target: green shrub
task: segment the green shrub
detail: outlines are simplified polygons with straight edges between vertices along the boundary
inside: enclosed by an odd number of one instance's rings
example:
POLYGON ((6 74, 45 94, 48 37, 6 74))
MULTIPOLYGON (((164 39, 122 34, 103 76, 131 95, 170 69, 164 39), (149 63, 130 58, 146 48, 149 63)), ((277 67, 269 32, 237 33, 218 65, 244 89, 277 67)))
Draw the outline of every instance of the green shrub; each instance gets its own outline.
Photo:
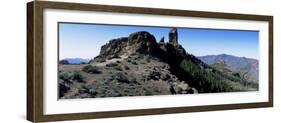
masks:
POLYGON ((84 67, 83 67, 82 71, 86 72, 87 73, 97 74, 101 73, 101 72, 97 66, 88 65, 84 67))
POLYGON ((129 83, 130 82, 126 76, 122 73, 116 73, 116 75, 114 76, 116 80, 120 82, 129 83))
POLYGON ((108 90, 105 92, 106 97, 118 97, 123 96, 116 90, 114 89, 110 90, 112 89, 108 90))
POLYGON ((121 71, 123 71, 122 67, 120 66, 115 66, 114 69, 121 71))
POLYGON ((149 96, 153 95, 153 93, 150 89, 145 91, 145 96, 149 96))
POLYGON ((106 67, 114 67, 119 65, 116 63, 108 63, 110 64, 106 64, 106 67))
POLYGON ((79 82, 83 82, 83 78, 81 74, 77 71, 76 71, 72 73, 71 76, 72 80, 75 80, 79 82))
POLYGON ((73 71, 75 72, 66 72, 59 75, 59 78, 63 80, 68 82, 73 81, 83 82, 83 78, 81 74, 77 71, 73 71))
POLYGON ((66 72, 61 74, 60 73, 59 78, 65 81, 69 81, 70 79, 71 78, 69 73, 66 72))

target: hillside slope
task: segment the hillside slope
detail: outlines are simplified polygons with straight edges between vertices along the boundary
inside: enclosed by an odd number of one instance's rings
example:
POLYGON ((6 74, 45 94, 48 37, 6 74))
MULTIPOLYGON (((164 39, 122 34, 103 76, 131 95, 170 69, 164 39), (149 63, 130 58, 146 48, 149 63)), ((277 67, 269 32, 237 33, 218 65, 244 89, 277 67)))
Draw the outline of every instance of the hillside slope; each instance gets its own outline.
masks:
POLYGON ((246 81, 258 83, 258 77, 259 79, 258 72, 259 74, 258 65, 259 64, 258 60, 250 58, 243 57, 239 57, 225 54, 221 54, 219 55, 212 55, 197 57, 201 60, 206 63, 210 65, 215 64, 220 62, 224 62, 227 67, 233 72, 231 73, 238 73, 242 78, 248 80, 246 81))

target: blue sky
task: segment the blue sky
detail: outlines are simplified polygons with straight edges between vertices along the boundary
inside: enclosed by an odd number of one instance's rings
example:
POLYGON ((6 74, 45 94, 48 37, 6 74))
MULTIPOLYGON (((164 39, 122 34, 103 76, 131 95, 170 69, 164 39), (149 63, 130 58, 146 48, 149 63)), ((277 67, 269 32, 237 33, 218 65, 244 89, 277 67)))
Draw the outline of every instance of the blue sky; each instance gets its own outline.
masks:
MULTIPOLYGON (((69 58, 93 58, 99 54, 100 47, 106 43, 110 40, 116 38, 124 37, 128 37, 131 33, 139 31, 147 31, 155 36, 156 40, 159 41, 161 37, 164 37, 166 43, 168 40, 168 34, 171 28, 163 27, 153 27, 131 26, 109 25, 83 24, 65 23, 59 23, 59 31, 60 59, 69 58)), ((205 29, 183 28, 178 28, 178 39, 180 44, 184 47, 187 52, 192 54, 196 56, 213 55, 222 54, 226 54, 243 57, 253 58, 258 59, 259 50, 258 49, 259 36, 259 32, 255 31, 223 30, 205 29)))

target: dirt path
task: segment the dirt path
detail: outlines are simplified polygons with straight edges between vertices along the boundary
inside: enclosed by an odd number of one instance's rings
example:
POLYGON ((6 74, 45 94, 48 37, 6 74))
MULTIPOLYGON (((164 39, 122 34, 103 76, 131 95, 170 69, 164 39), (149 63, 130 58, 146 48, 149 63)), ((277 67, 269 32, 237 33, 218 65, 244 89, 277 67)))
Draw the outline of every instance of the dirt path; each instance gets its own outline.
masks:
POLYGON ((119 57, 122 57, 120 58, 116 58, 108 60, 104 61, 106 62, 98 63, 93 63, 90 65, 97 66, 105 66, 107 64, 112 63, 116 63, 117 61, 121 61, 128 57, 129 56, 123 55, 119 57))

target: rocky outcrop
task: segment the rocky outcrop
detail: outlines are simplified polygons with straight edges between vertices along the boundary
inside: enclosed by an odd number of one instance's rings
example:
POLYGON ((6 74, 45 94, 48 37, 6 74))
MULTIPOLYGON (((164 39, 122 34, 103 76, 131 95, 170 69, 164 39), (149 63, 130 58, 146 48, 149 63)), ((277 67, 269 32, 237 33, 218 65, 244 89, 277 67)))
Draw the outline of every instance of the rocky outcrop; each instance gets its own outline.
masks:
POLYGON ((152 53, 158 49, 158 45, 154 36, 149 33, 144 31, 139 31, 141 32, 137 32, 130 34, 129 38, 128 36, 127 48, 127 52, 132 53, 136 52, 143 53, 152 53))
POLYGON ((178 35, 177 28, 172 28, 169 33, 169 43, 170 43, 174 45, 178 45, 178 35))
POLYGON ((110 40, 109 43, 108 43, 101 47, 100 55, 96 57, 93 61, 99 62, 103 62, 106 60, 114 58, 121 58, 122 56, 123 55, 130 56, 130 54, 135 53, 148 54, 158 58, 169 64, 175 68, 175 70, 178 70, 182 60, 184 59, 188 59, 202 68, 208 67, 207 66, 207 65, 192 55, 187 53, 183 47, 179 44, 178 43, 178 35, 177 28, 172 28, 169 33, 169 42, 165 44, 164 37, 161 38, 158 44, 154 36, 148 32, 144 31, 135 32, 126 37, 110 40))
MULTIPOLYGON (((158 54, 159 50, 158 44, 156 41, 155 37, 148 32, 144 31, 139 31, 141 32, 136 32, 129 35, 129 37, 126 37, 115 39, 110 40, 109 43, 106 44, 101 47, 101 50, 99 56, 98 56, 94 59, 94 61, 101 62, 105 61, 106 59, 119 58, 123 55, 129 55, 132 53, 139 52, 137 53, 154 54, 158 54)), ((93 60, 91 61, 92 63, 93 61, 93 60)))
POLYGON ((165 44, 164 37, 162 37, 159 42, 158 45, 159 43, 159 47, 162 51, 166 52, 165 44))
MULTIPOLYGON (((107 59, 117 58, 118 57, 126 52, 127 51, 123 49, 127 47, 128 38, 127 37, 123 37, 121 38, 113 39, 108 42, 110 43, 107 43, 101 47, 100 53, 94 60, 97 62, 102 62, 106 60, 107 59)), ((93 60, 89 61, 92 62, 93 62, 93 60)))
POLYGON ((160 45, 164 45, 165 44, 164 37, 162 37, 159 42, 160 45))
MULTIPOLYGON (((163 60, 168 63, 178 65, 182 59, 189 57, 192 59, 196 59, 193 55, 188 55, 184 48, 179 44, 178 43, 178 33, 176 28, 172 28, 169 33, 169 42, 165 44, 164 37, 162 37, 159 41, 159 43, 157 43, 155 37, 151 34, 149 32, 143 31, 135 32, 126 37, 110 40, 109 43, 108 43, 101 47, 100 55, 93 60, 97 61, 102 62, 106 60, 106 59, 119 58, 123 55, 127 55, 128 56, 132 53, 136 53, 149 54, 157 57, 163 60)), ((199 62, 202 64, 204 64, 197 60, 197 61, 194 62, 199 62)))

